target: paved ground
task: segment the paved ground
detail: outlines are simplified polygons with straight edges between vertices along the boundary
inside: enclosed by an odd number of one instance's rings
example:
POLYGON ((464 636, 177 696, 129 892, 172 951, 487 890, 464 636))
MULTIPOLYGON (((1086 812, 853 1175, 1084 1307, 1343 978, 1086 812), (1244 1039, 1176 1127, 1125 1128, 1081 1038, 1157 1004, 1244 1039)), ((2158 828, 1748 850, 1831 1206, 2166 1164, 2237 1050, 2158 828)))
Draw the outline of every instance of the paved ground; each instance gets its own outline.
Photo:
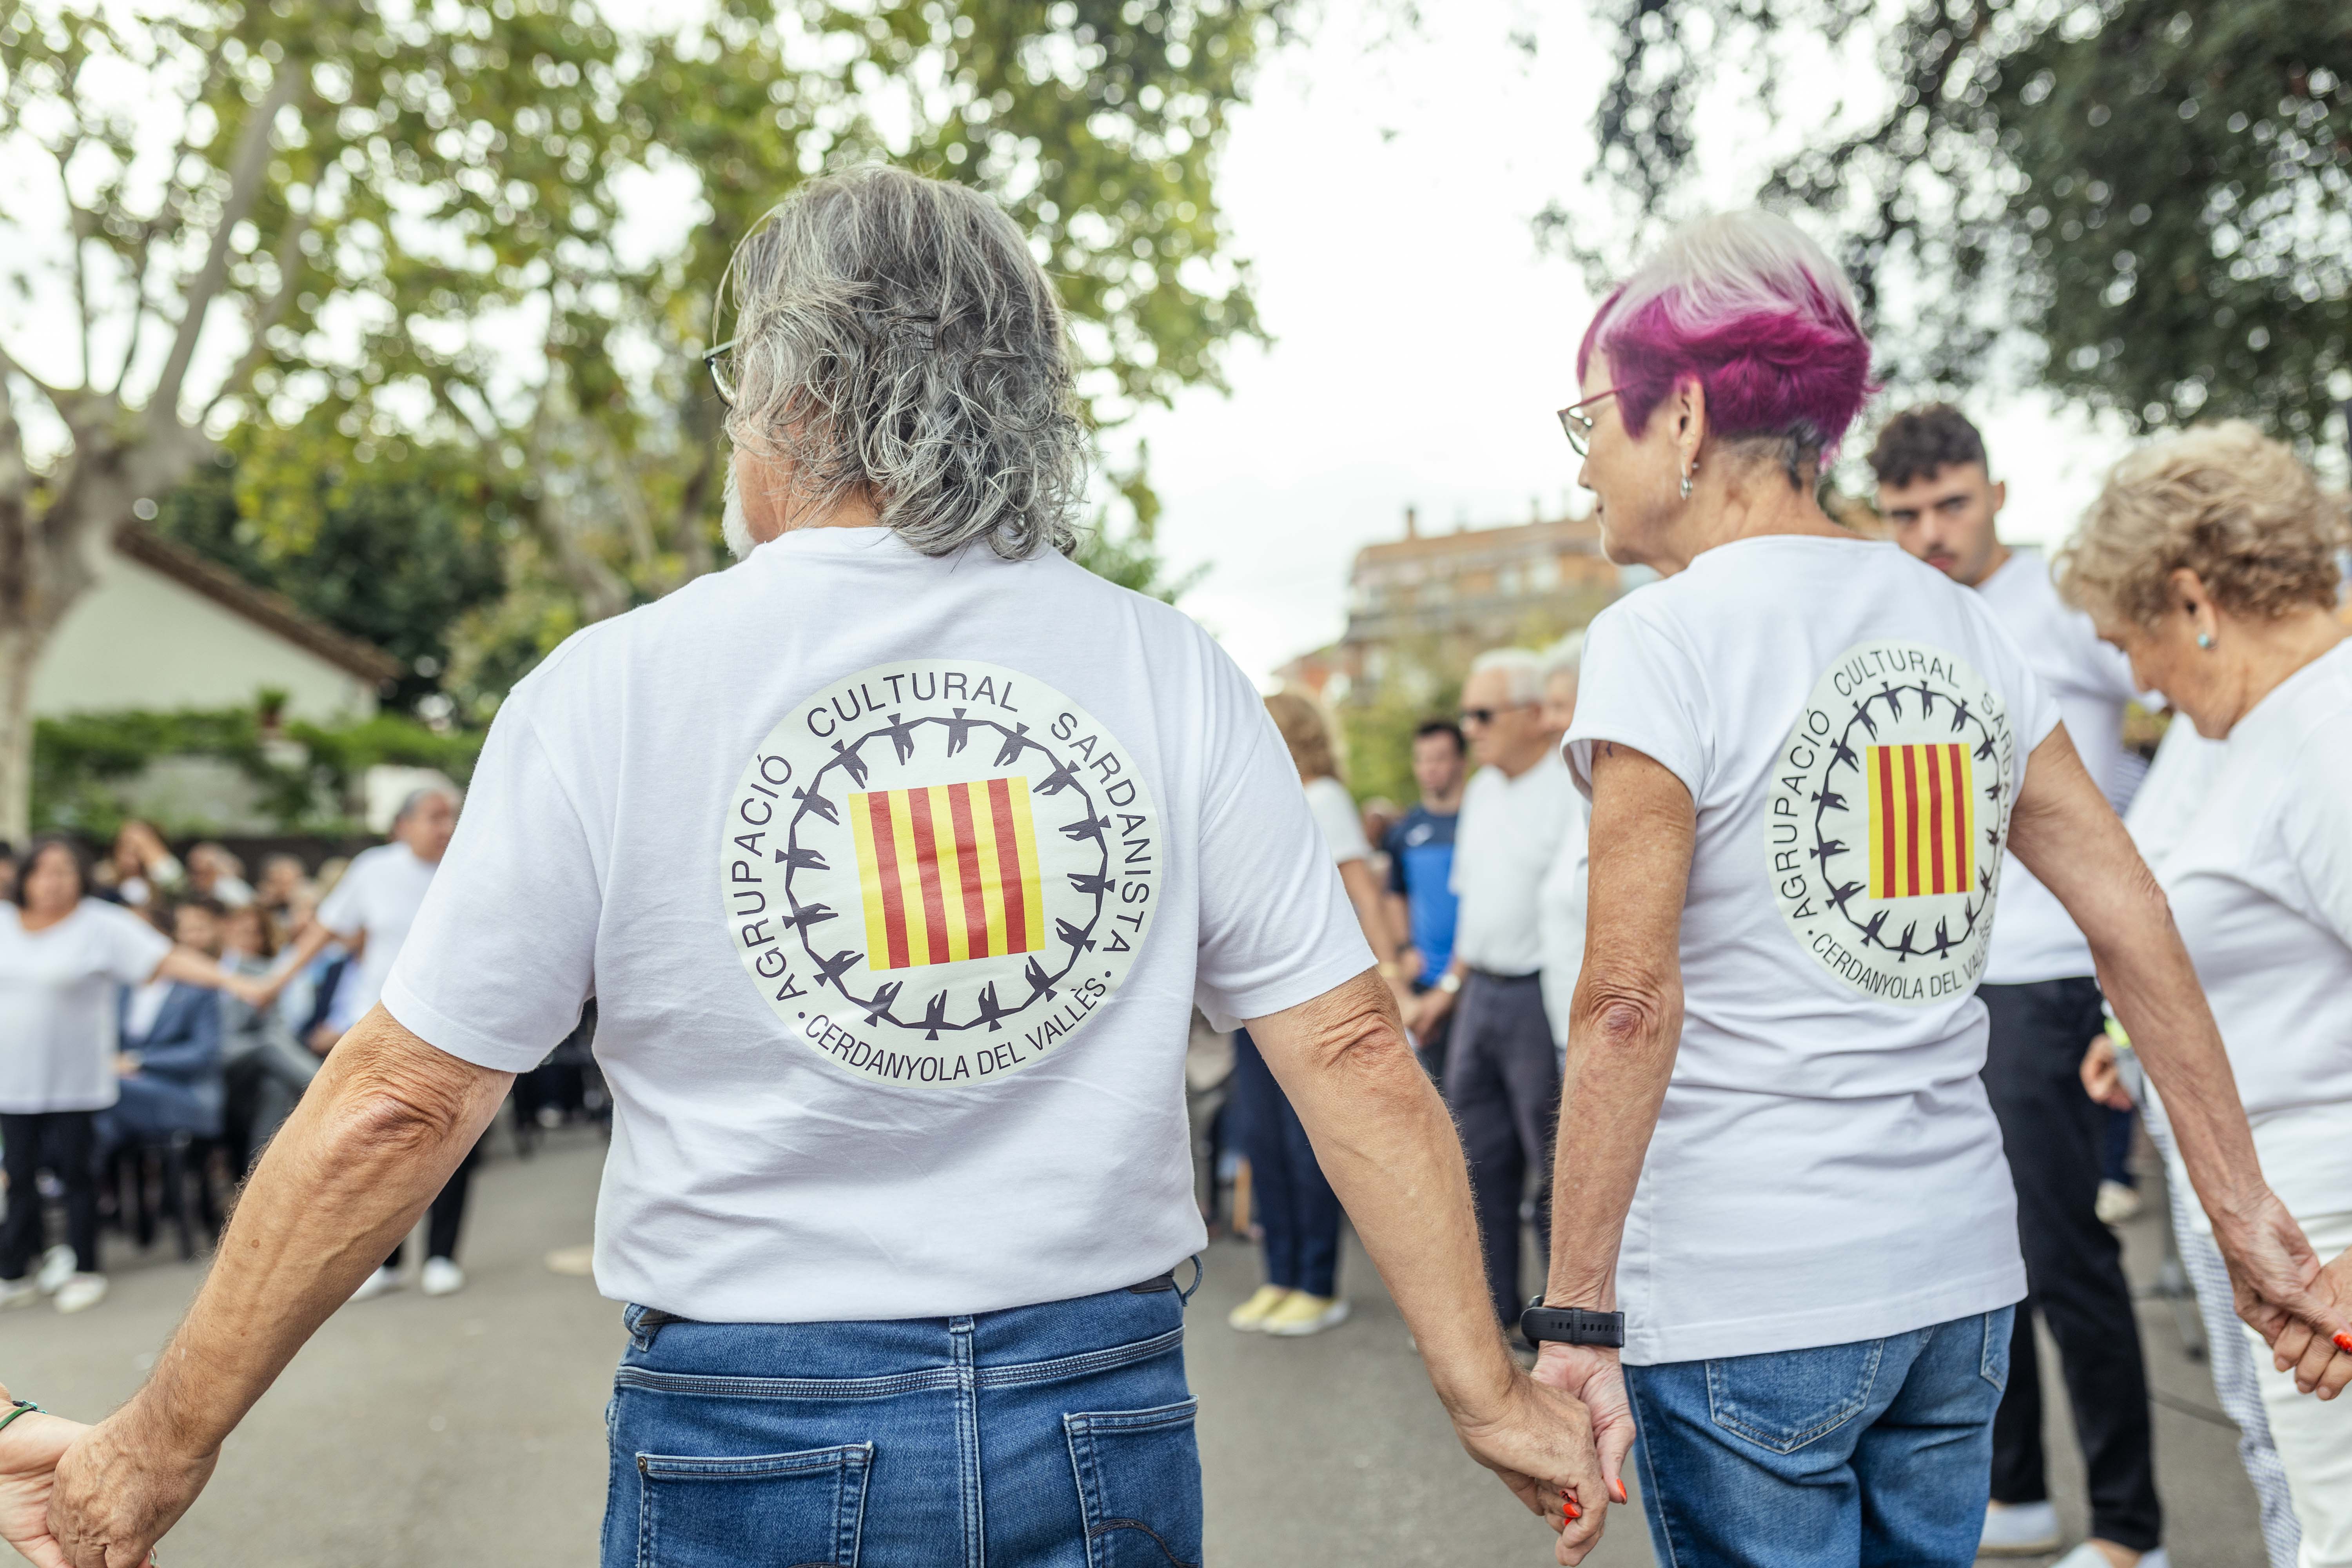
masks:
MULTIPOLYGON (((479 1172, 467 1247, 469 1289, 437 1301, 407 1291, 337 1314, 231 1441, 213 1486, 165 1545, 171 1568, 559 1568, 592 1563, 604 1487, 601 1412, 621 1340, 616 1311, 586 1280, 549 1272, 544 1253, 588 1237, 601 1145, 584 1132, 561 1135, 530 1163, 501 1156, 479 1172)), ((1305 1563, 1533 1565, 1551 1561, 1547 1533, 1454 1445, 1395 1312, 1352 1242, 1344 1279, 1358 1305, 1351 1322, 1317 1340, 1279 1342, 1226 1331, 1222 1314, 1256 1282, 1249 1250, 1230 1241, 1213 1246, 1190 1348, 1206 1474, 1211 1560, 1223 1568, 1291 1568, 1305 1563)), ((131 1392, 201 1276, 164 1248, 133 1260, 112 1237, 116 1292, 100 1309, 69 1319, 37 1308, 0 1318, 0 1379, 66 1413, 103 1412, 131 1392)), ((2160 1476, 2180 1568, 2261 1568, 2252 1496, 2233 1457, 2233 1432, 2187 1412, 2213 1406, 2203 1368, 2185 1359, 2167 1305, 2150 1300, 2142 1310, 2158 1387, 2160 1476)), ((1623 1568, 1650 1562, 1638 1518, 1619 1511, 1595 1563, 1623 1568)), ((2083 1523, 2078 1467, 2064 1457, 2053 1481, 2070 1530, 2083 1523)), ((2151 1216, 2129 1229, 2136 1274, 2152 1276, 2162 1237, 2151 1216)))

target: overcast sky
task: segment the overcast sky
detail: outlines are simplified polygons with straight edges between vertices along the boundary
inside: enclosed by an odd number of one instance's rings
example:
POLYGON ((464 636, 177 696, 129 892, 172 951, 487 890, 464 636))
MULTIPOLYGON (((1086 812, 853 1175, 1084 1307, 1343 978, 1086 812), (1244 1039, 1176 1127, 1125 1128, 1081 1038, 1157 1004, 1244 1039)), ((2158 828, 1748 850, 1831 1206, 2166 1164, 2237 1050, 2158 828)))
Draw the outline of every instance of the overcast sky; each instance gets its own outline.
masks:
MULTIPOLYGON (((1591 158, 1589 128, 1606 56, 1551 5, 1533 59, 1508 41, 1530 24, 1531 7, 1510 0, 1449 0, 1425 7, 1419 35, 1379 48, 1338 4, 1317 37, 1278 58, 1236 120, 1218 184, 1239 253, 1254 263, 1255 293, 1274 345, 1230 355, 1231 396, 1198 390, 1138 419, 1167 509, 1160 538, 1176 564, 1207 563, 1210 574, 1184 602, 1255 677, 1340 634, 1348 565, 1362 544, 1399 536, 1404 507, 1417 505, 1424 529, 1525 521, 1534 502, 1557 516, 1572 492, 1576 465, 1552 411, 1573 399, 1572 355, 1591 307, 1573 263, 1538 254, 1529 218, 1555 196, 1573 197, 1591 158)), ((2123 442, 2032 395, 1972 401, 2012 499, 2003 531, 2017 541, 2057 540, 2068 532, 2123 442)), ((1876 412, 1855 433, 1867 441, 1876 412)))

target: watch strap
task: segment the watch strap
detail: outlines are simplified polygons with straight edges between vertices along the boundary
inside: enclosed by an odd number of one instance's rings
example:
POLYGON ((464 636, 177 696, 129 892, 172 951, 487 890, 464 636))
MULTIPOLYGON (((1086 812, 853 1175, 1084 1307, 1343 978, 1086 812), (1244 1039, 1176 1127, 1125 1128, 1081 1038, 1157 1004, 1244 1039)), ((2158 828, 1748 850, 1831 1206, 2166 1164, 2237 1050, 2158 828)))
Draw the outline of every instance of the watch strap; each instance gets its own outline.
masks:
POLYGON ((1624 1342, 1624 1314, 1621 1311, 1601 1312, 1580 1308, 1557 1308, 1546 1306, 1538 1295, 1520 1315, 1521 1335, 1531 1343, 1549 1342, 1622 1348, 1624 1342))

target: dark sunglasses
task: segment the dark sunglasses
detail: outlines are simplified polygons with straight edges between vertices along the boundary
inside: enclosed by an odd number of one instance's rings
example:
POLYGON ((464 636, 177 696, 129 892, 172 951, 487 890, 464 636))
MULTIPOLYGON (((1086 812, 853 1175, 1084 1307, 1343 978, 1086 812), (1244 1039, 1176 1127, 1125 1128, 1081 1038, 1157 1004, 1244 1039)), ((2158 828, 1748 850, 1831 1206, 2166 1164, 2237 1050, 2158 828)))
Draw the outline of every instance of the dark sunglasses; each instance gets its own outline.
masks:
POLYGON ((1533 702, 1520 702, 1499 708, 1473 708, 1461 710, 1458 721, 1465 727, 1475 725, 1483 726, 1492 723, 1500 715, 1520 709, 1537 707, 1541 704, 1533 702))
POLYGON ((1580 457, 1588 454, 1591 437, 1595 425, 1593 418, 1580 411, 1602 399, 1614 395, 1619 389, 1612 387, 1557 411, 1560 423, 1573 450, 1580 457))

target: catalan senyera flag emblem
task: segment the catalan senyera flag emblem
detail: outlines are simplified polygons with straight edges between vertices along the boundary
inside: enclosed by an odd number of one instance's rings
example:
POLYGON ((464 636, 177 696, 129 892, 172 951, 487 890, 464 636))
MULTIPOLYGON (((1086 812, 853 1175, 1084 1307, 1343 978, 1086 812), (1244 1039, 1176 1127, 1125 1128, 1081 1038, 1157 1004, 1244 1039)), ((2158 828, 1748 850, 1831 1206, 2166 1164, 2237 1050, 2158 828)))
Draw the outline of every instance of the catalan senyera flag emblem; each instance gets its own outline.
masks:
POLYGON ((1026 777, 1008 776, 955 784, 851 794, 847 805, 859 865, 870 970, 896 970, 1043 950, 1045 938, 1039 862, 1026 777))
POLYGON ((1865 776, 1869 792, 1870 896, 1874 899, 1898 899, 1971 891, 1974 880, 1973 793, 1969 747, 1958 743, 1916 743, 1865 747, 1865 776))

